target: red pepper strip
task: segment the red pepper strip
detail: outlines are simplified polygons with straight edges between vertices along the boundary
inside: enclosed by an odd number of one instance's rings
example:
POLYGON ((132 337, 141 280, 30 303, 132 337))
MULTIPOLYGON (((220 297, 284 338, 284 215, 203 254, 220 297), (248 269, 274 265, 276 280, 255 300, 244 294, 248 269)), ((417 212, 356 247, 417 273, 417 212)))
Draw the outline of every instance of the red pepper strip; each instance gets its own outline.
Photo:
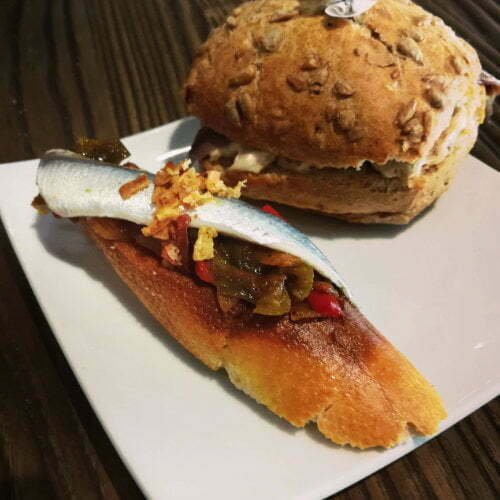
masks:
POLYGON ((265 212, 269 214, 273 215, 283 220, 285 220, 283 216, 274 208, 271 205, 267 204, 261 207, 261 209, 265 212))
POLYGON ((211 260, 204 261, 199 261, 195 262, 195 271, 199 279, 207 283, 214 284, 215 280, 215 277, 213 269, 213 264, 211 260))
POLYGON ((340 304, 339 299, 335 295, 321 292, 313 290, 308 297, 308 302, 311 308, 316 312, 325 316, 335 318, 339 318, 343 317, 343 311, 340 304))

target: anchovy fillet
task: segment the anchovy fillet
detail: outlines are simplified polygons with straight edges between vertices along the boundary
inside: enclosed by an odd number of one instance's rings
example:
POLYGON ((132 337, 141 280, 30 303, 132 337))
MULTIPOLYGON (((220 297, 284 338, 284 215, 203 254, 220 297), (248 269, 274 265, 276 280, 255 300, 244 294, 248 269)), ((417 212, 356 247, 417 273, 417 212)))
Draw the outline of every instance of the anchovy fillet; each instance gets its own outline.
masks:
MULTIPOLYGON (((141 225, 149 225, 153 220, 155 207, 152 201, 154 175, 145 171, 129 170, 118 166, 85 159, 70 152, 60 151, 50 151, 40 162, 37 174, 37 183, 41 195, 51 211, 60 216, 68 218, 81 217, 107 217, 125 220, 141 225), (119 193, 120 187, 136 178, 141 174, 145 174, 151 181, 149 186, 125 201, 119 193)), ((197 228, 204 226, 214 227, 219 233, 294 255, 313 267, 317 272, 334 283, 350 299, 350 294, 344 282, 327 258, 308 237, 286 222, 246 203, 235 199, 217 198, 213 201, 186 212, 191 218, 190 226, 197 228)))

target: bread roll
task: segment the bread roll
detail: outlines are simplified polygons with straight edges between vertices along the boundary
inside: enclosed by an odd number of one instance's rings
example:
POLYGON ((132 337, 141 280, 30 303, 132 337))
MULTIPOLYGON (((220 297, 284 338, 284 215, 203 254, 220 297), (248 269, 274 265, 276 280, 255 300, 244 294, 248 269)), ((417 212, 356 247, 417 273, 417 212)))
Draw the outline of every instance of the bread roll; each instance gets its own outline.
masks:
POLYGON ((444 191, 458 160, 468 153, 476 140, 478 125, 485 119, 486 89, 480 83, 481 66, 476 52, 439 19, 407 0, 380 0, 367 13, 352 19, 335 19, 305 8, 307 3, 294 0, 249 1, 237 8, 222 27, 217 29, 199 51, 185 86, 185 99, 188 110, 201 120, 203 124, 246 150, 269 153, 275 160, 261 170, 228 169, 228 178, 237 170, 250 181, 245 196, 283 202, 291 205, 315 210, 359 222, 406 223, 432 202, 444 191), (300 193, 294 189, 298 178, 306 183, 305 192, 300 193), (282 182, 270 181, 279 164, 282 182), (393 194, 395 188, 400 194, 396 203, 393 194), (348 191, 343 195, 337 181, 348 191), (283 167, 283 160, 292 167, 283 167), (315 184, 326 180, 326 185, 315 184))

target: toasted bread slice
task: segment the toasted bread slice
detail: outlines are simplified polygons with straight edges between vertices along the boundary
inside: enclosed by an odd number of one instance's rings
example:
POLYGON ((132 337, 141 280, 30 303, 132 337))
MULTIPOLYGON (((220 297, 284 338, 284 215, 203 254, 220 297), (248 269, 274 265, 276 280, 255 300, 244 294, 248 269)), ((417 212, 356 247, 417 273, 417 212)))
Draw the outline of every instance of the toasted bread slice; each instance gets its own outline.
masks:
MULTIPOLYGON (((292 322, 287 315, 278 318, 247 314, 237 317, 225 316, 219 308, 214 287, 175 271, 165 268, 153 254, 134 243, 103 238, 99 230, 99 220, 81 218, 82 225, 119 275, 151 313, 178 342, 213 370, 224 368, 235 385, 293 425, 300 427, 315 421, 319 430, 335 443, 363 448, 379 446, 390 447, 404 440, 408 433, 408 426, 425 435, 435 433, 441 420, 446 414, 438 394, 417 370, 370 324, 353 304, 346 301, 343 320, 321 319, 292 322)), ((113 221, 119 232, 121 222, 113 221)))

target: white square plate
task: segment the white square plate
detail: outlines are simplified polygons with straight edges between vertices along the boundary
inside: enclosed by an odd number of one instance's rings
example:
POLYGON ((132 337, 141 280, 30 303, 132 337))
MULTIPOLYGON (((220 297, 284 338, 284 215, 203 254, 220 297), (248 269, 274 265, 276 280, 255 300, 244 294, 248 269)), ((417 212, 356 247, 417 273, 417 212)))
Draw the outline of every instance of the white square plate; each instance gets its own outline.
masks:
MULTIPOLYGON (((311 428, 297 431, 233 388, 223 373, 213 374, 168 338, 74 225, 66 221, 37 216, 29 204, 36 193, 35 180, 36 160, 0 166, 0 213, 17 255, 58 341, 109 436, 146 495, 153 498, 198 499, 319 499, 350 485, 405 454, 425 441, 417 438, 393 449, 361 452, 332 445, 311 428)), ((434 207, 407 228, 349 226, 324 217, 286 209, 286 218, 310 235, 317 245, 329 256, 350 285, 358 305, 383 334, 402 350, 442 394, 449 414, 442 431, 499 394, 500 272, 500 174, 470 156, 465 160, 449 192, 434 207)), ((156 170, 165 158, 185 153, 199 125, 193 120, 183 120, 125 139, 135 161, 145 168, 156 170)))

